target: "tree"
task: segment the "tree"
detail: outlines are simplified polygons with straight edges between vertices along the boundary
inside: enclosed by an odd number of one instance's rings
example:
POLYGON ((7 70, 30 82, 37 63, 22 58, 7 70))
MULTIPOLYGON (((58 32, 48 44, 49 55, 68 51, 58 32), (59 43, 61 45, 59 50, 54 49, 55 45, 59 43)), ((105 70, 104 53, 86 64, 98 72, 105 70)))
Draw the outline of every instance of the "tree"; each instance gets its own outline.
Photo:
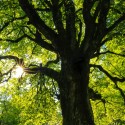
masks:
POLYGON ((112 0, 42 0, 44 1, 36 0, 16 0, 12 1, 10 0, 6 1, 2 0, 4 1, 0 1, 1 15, 1 29, 0 29, 2 42, 0 59, 3 60, 8 59, 14 61, 10 70, 5 73, 1 72, 1 76, 8 81, 11 76, 12 69, 18 64, 23 66, 25 73, 33 74, 40 73, 53 79, 58 83, 59 91, 59 96, 62 111, 63 121, 63 125, 94 125, 94 119, 92 107, 89 99, 96 100, 101 100, 104 104, 108 101, 101 90, 101 84, 96 84, 101 78, 101 82, 108 86, 109 84, 114 83, 115 88, 118 90, 125 104, 125 99, 124 90, 120 88, 118 84, 125 82, 125 70, 123 66, 124 64, 125 51, 124 50, 124 37, 125 4, 123 0, 117 1, 119 0, 110 1, 112 0), (41 60, 44 53, 52 54, 53 56, 47 59, 41 60), (37 60, 34 65, 30 64, 33 60, 29 56, 35 54, 34 59, 37 57, 37 60), (26 65, 21 58, 25 58, 29 59, 26 65), (37 64, 41 61, 44 64, 37 64), (96 89, 92 88, 96 85, 96 89), (4 41, 9 42, 4 44, 4 41), (114 65, 112 65, 113 61, 115 62, 114 65), (4 48, 8 48, 5 51, 4 48), (119 64, 116 63, 118 60, 119 64), (109 81, 108 84, 105 82, 109 81), (96 81, 94 84, 94 80, 96 81))

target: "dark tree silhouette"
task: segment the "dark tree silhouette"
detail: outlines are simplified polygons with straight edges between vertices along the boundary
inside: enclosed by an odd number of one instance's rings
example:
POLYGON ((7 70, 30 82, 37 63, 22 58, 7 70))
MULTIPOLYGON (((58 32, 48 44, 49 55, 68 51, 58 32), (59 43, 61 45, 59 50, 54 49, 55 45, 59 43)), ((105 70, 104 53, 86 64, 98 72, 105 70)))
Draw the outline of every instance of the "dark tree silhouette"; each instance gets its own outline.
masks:
MULTIPOLYGON (((115 7, 115 3, 108 0, 78 0, 79 4, 75 5, 74 0, 47 0, 39 1, 41 0, 36 0, 39 6, 33 6, 32 2, 27 0, 18 0, 20 8, 18 9, 22 9, 23 16, 19 17, 15 17, 9 21, 5 23, 0 30, 1 31, 8 27, 9 24, 15 21, 22 20, 28 17, 28 20, 26 26, 33 25, 35 30, 35 34, 29 27, 29 32, 33 35, 29 35, 28 33, 23 32, 23 35, 19 37, 15 40, 9 39, 0 39, 13 43, 17 43, 22 40, 26 38, 34 42, 41 47, 56 54, 57 54, 57 59, 53 61, 49 61, 45 66, 39 66, 32 68, 25 67, 25 71, 28 73, 34 73, 41 72, 57 81, 60 93, 60 102, 62 111, 63 121, 63 125, 94 125, 94 120, 93 113, 90 101, 90 98, 94 100, 99 99, 105 103, 105 101, 100 94, 96 93, 92 88, 89 88, 89 80, 90 68, 92 67, 101 71, 115 83, 116 87, 120 92, 125 102, 125 97, 124 93, 121 88, 120 89, 116 82, 124 82, 125 78, 123 77, 121 78, 114 76, 104 69, 102 66, 94 64, 90 64, 90 60, 101 55, 106 55, 107 53, 119 56, 125 56, 124 54, 118 54, 114 52, 110 51, 101 51, 101 48, 104 48, 106 43, 110 40, 115 36, 122 35, 118 33, 120 29, 114 32, 117 27, 122 24, 125 19, 125 13, 115 7), (48 68, 48 65, 52 63, 58 63, 60 60, 61 68, 60 72, 55 71, 54 69, 48 68), (111 18, 110 10, 119 15, 113 22, 111 18), (44 14, 49 14, 48 19, 45 19, 44 14), (50 20, 51 24, 46 22, 46 20, 50 20), (76 7, 79 5, 81 7, 76 7)), ((19 58, 14 56, 0 56, 0 59, 12 59, 18 62, 19 58)))

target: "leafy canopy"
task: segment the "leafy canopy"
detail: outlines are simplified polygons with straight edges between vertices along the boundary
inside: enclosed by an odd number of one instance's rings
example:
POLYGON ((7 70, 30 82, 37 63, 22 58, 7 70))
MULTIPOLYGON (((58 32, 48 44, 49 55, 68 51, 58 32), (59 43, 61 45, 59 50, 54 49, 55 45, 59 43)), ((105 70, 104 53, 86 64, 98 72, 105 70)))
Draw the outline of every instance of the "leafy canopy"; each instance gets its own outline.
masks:
MULTIPOLYGON (((12 125, 33 125, 48 124, 52 125, 57 124, 61 124, 61 113, 60 106, 58 100, 59 93, 59 89, 55 80, 51 76, 50 72, 54 69, 55 76, 59 72, 61 68, 60 64, 61 64, 58 53, 56 52, 56 48, 53 37, 57 33, 61 33, 67 26, 66 18, 67 13, 63 4, 63 0, 59 0, 60 9, 58 17, 53 18, 53 14, 51 9, 51 5, 53 0, 49 1, 45 0, 30 0, 29 2, 33 7, 39 16, 36 20, 42 19, 42 23, 41 32, 45 29, 47 29, 45 33, 41 35, 36 27, 40 27, 38 26, 34 19, 34 25, 30 21, 26 14, 22 9, 19 4, 18 0, 1 0, 0 3, 0 59, 0 82, 1 80, 0 89, 0 121, 5 124, 12 125), (18 64, 25 68, 25 71, 20 78, 14 78, 14 70, 18 64), (31 69, 41 66, 41 62, 43 67, 51 69, 46 71, 45 74, 41 73, 37 73, 34 75, 28 74, 35 71, 33 70, 29 71, 31 67, 31 69), (49 31, 52 34, 48 34, 49 31), (23 60, 21 63, 21 58, 23 60)), ((125 0, 114 0, 108 13, 106 21, 106 24, 110 31, 105 37, 99 49, 95 53, 91 60, 91 64, 90 81, 89 87, 93 88, 91 97, 91 101, 93 109, 96 125, 114 124, 125 124, 125 84, 125 59, 124 61, 125 53, 125 37, 124 39, 125 31, 125 21, 123 21, 125 18, 125 0)), ((75 6, 75 16, 76 38, 79 43, 78 46, 82 45, 82 40, 85 35, 85 21, 83 18, 82 12, 83 0, 74 0, 73 2, 75 6)), ((97 0, 91 9, 91 15, 94 16, 96 9, 100 2, 97 0)), ((96 15, 96 23, 99 23, 100 20, 98 15, 96 15)), ((100 34, 102 29, 100 28, 100 34)), ((43 72, 47 70, 43 70, 43 72)), ((56 1, 55 4, 56 7, 56 1)))

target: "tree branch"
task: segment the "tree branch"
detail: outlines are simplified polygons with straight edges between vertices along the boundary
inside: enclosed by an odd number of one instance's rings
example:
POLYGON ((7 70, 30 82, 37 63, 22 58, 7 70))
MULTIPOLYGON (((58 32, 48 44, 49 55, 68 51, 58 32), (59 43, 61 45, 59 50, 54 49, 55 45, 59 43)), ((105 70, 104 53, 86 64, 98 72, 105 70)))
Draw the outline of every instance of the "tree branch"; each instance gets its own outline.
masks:
MULTIPOLYGON (((48 43, 43 39, 42 38, 41 34, 37 29, 35 36, 37 38, 33 39, 33 41, 42 47, 53 52, 56 52, 56 48, 53 48, 55 47, 51 45, 53 44, 48 43)), ((29 38, 31 37, 26 36, 29 38)))
POLYGON ((16 20, 21 20, 26 18, 26 15, 24 15, 24 16, 16 18, 15 17, 11 20, 5 23, 1 29, 0 30, 1 33, 8 25, 9 27, 9 24, 16 20))
POLYGON ((107 29, 106 34, 110 32, 115 28, 123 21, 125 20, 125 13, 123 13, 123 14, 119 19, 115 21, 113 25, 112 25, 108 28, 107 29))
POLYGON ((74 47, 75 49, 76 42, 75 44, 76 40, 76 35, 75 20, 75 16, 76 18, 75 11, 75 6, 73 1, 71 0, 67 0, 69 1, 65 1, 64 4, 65 8, 66 22, 66 28, 67 40, 69 41, 69 45, 73 51, 74 47))
POLYGON ((89 87, 88 91, 89 93, 89 98, 93 100, 102 100, 100 101, 104 102, 104 99, 102 99, 102 95, 97 92, 96 92, 91 88, 89 87))
POLYGON ((95 12, 94 15, 93 19, 94 17, 94 21, 98 22, 97 23, 96 27, 97 26, 96 32, 95 30, 95 35, 94 36, 96 40, 97 38, 98 44, 99 44, 104 36, 105 36, 106 26, 107 17, 110 7, 110 0, 103 0, 99 2, 95 12))
POLYGON ((52 0, 52 5, 51 9, 52 7, 53 20, 56 27, 59 33, 60 34, 64 34, 65 31, 63 26, 62 19, 62 14, 60 10, 59 3, 59 1, 52 0))
POLYGON ((31 23, 43 34, 46 38, 52 42, 55 42, 57 38, 57 34, 49 27, 45 24, 45 23, 40 17, 31 4, 29 4, 28 0, 19 0, 20 5, 25 13, 26 13, 31 23))
MULTIPOLYGON (((98 22, 99 24, 99 28, 101 24, 101 28, 99 30, 101 29, 101 31, 103 27, 103 30, 107 29, 106 28, 106 18, 108 14, 110 6, 110 0, 102 0, 100 7, 102 7, 100 9, 98 22)), ((103 32, 104 32, 104 31, 103 31, 103 32)))
POLYGON ((5 59, 13 60, 17 62, 19 59, 18 57, 10 55, 6 55, 8 56, 0 56, 0 60, 5 59))
POLYGON ((91 1, 89 0, 84 0, 83 5, 83 16, 85 23, 85 24, 89 25, 90 20, 91 21, 94 21, 92 15, 91 14, 91 10, 93 6, 93 4, 94 4, 96 0, 91 1))
POLYGON ((123 57, 125 57, 125 55, 123 54, 119 54, 108 50, 108 51, 103 52, 94 54, 94 57, 96 57, 103 54, 111 54, 123 57))
POLYGON ((50 8, 43 8, 45 9, 41 8, 35 8, 36 11, 40 11, 41 13, 41 11, 46 12, 51 12, 50 8))
POLYGON ((20 41, 25 38, 31 39, 30 40, 35 42, 36 43, 40 46, 50 51, 55 52, 57 51, 55 49, 52 45, 52 44, 46 42, 41 38, 41 34, 37 31, 35 35, 37 37, 35 39, 30 36, 26 34, 25 34, 18 38, 14 40, 10 39, 4 39, 0 38, 0 41, 5 41, 15 43, 21 42, 20 41))
POLYGON ((94 38, 94 35, 96 31, 96 24, 94 20, 92 15, 91 14, 91 10, 95 2, 95 0, 91 1, 92 0, 84 0, 83 5, 83 18, 86 26, 85 27, 85 35, 83 36, 85 36, 81 43, 80 47, 80 51, 82 51, 79 53, 85 54, 90 46, 90 48, 91 48, 95 47, 93 46, 95 43, 94 44, 92 43, 94 38))
POLYGON ((13 65, 14 66, 10 68, 7 72, 3 73, 0 72, 0 77, 6 76, 9 78, 6 78, 2 81, 1 82, 3 83, 8 81, 11 77, 12 70, 13 70, 19 61, 20 59, 18 57, 9 55, 7 56, 0 56, 0 60, 4 59, 5 60, 6 59, 13 60, 17 63, 13 65), (9 75, 10 76, 8 76, 8 75, 9 75))
POLYGON ((107 72, 101 65, 90 64, 90 67, 94 67, 97 68, 105 74, 107 75, 105 76, 108 76, 111 80, 111 81, 115 82, 114 83, 119 81, 120 82, 124 82, 125 80, 125 78, 122 78, 114 77, 107 72))
POLYGON ((50 68, 38 66, 35 68, 29 68, 25 67, 24 69, 24 73, 25 72, 29 74, 35 74, 39 72, 40 72, 45 75, 52 78, 57 81, 59 81, 59 73, 56 71, 50 68))
POLYGON ((104 44, 110 40, 111 40, 115 37, 119 36, 120 35, 125 35, 125 34, 123 34, 118 31, 119 32, 117 32, 110 34, 110 36, 101 41, 100 46, 99 44, 100 47, 104 45, 104 44))
POLYGON ((0 77, 6 76, 9 75, 8 78, 7 78, 0 82, 2 83, 7 82, 11 77, 12 70, 15 68, 16 64, 14 65, 13 66, 10 70, 9 68, 9 72, 8 70, 7 72, 2 74, 1 72, 0 77))
POLYGON ((124 101, 124 106, 125 104, 125 95, 123 91, 117 84, 118 83, 115 83, 116 89, 118 89, 124 101))
POLYGON ((6 22, 0 30, 0 32, 4 30, 2 29, 4 29, 9 25, 11 21, 7 22, 6 22))
POLYGON ((119 10, 113 7, 110 7, 113 11, 119 14, 121 14, 123 13, 119 10))
POLYGON ((6 59, 10 60, 14 60, 16 63, 14 67, 18 64, 18 65, 23 66, 24 66, 24 62, 22 58, 21 59, 15 56, 9 55, 5 55, 7 56, 0 56, 0 60, 6 60, 6 59))
POLYGON ((80 32, 79 30, 78 37, 78 43, 79 45, 81 41, 82 31, 82 27, 83 25, 81 20, 78 21, 80 21, 79 26, 80 32))
POLYGON ((125 103, 125 95, 123 91, 117 84, 117 82, 125 82, 125 77, 122 78, 114 77, 107 72, 102 66, 98 65, 90 64, 90 67, 94 67, 99 69, 101 71, 107 76, 109 77, 111 81, 115 83, 116 89, 118 89, 124 101, 124 105, 125 103))
POLYGON ((59 56, 57 54, 57 58, 54 60, 48 61, 45 66, 46 67, 47 67, 51 64, 53 63, 57 64, 59 61, 59 56))
MULTIPOLYGON (((45 67, 40 66, 42 65, 38 66, 34 67, 36 68, 29 68, 25 67, 24 63, 23 66, 24 72, 31 74, 35 74, 39 72, 41 72, 41 73, 46 75, 56 80, 57 82, 59 79, 59 73, 56 71, 52 69, 45 67)), ((23 59, 19 59, 18 57, 10 55, 6 55, 8 56, 0 56, 0 60, 5 59, 13 60, 17 63, 15 64, 19 64, 21 62, 19 61, 23 59)), ((7 72, 6 74, 3 75, 5 75, 11 71, 7 72)))
POLYGON ((27 37, 27 35, 25 34, 15 40, 9 39, 4 39, 0 38, 0 41, 5 41, 14 43, 18 43, 19 42, 23 39, 27 37))
POLYGON ((61 80, 60 79, 60 73, 50 68, 44 67, 42 67, 41 72, 42 73, 56 80, 57 81, 61 80))

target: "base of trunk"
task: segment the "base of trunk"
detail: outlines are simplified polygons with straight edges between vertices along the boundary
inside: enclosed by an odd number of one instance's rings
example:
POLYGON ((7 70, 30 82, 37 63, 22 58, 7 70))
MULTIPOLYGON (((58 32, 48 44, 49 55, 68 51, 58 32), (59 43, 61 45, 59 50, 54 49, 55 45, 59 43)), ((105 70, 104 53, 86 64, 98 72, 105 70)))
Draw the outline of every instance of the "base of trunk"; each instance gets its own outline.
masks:
MULTIPOLYGON (((63 125, 94 125, 94 121, 93 114, 90 102, 88 96, 87 92, 86 95, 82 96, 83 95, 78 94, 77 99, 76 96, 71 98, 67 98, 67 100, 63 100, 62 98, 61 103, 62 108, 63 120, 63 125)), ((85 95, 85 92, 84 93, 85 95)))

